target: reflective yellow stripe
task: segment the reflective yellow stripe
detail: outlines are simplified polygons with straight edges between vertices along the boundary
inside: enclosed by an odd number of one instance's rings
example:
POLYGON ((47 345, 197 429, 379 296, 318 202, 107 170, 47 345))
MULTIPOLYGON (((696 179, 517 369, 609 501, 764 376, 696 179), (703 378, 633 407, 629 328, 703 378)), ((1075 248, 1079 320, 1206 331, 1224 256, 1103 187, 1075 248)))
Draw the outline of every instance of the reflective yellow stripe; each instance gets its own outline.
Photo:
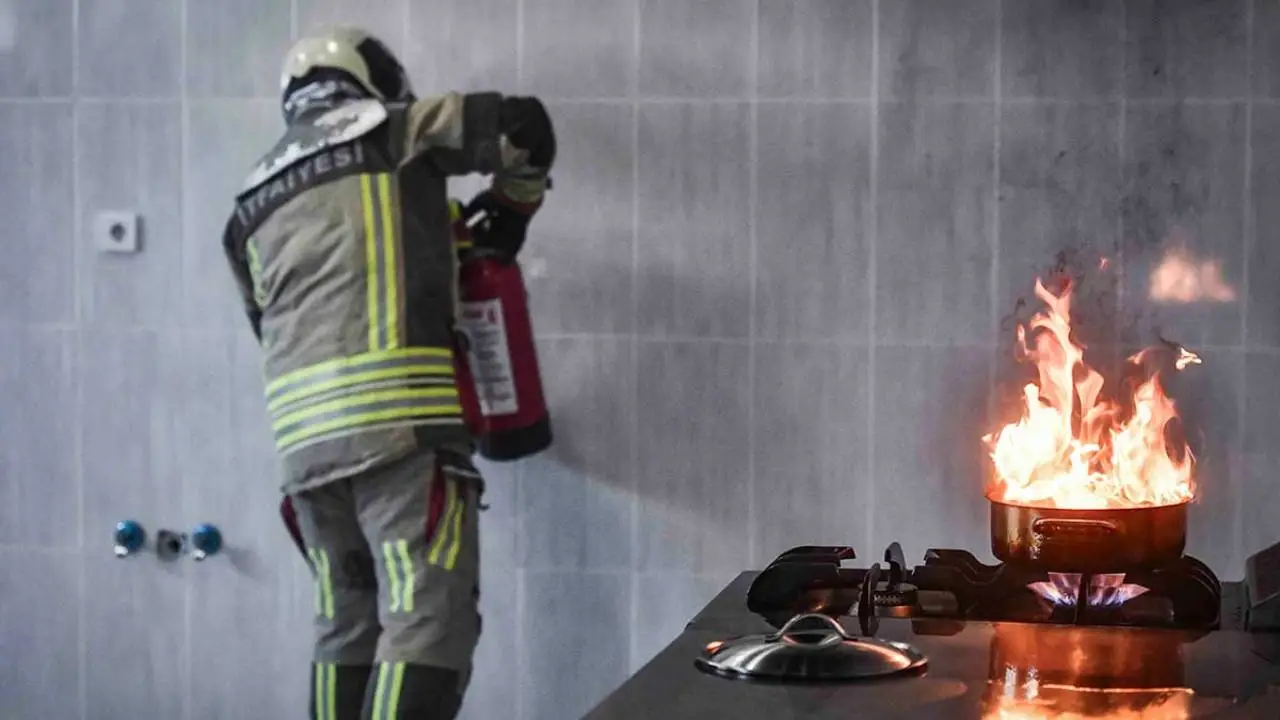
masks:
POLYGON ((261 309, 265 304, 265 292, 262 285, 262 268, 255 240, 250 239, 246 244, 246 251, 252 287, 254 302, 261 309))
POLYGON ((315 581, 314 596, 315 611, 316 615, 328 618, 333 618, 333 602, 329 560, 326 552, 321 549, 308 548, 307 552, 312 562, 316 575, 315 581))
POLYGON ((322 550, 321 555, 323 559, 324 575, 324 618, 329 619, 334 619, 334 600, 330 559, 326 552, 322 550))
POLYGON ((438 360, 443 362, 433 363, 442 367, 447 365, 448 372, 452 374, 451 362, 454 356, 450 348, 424 347, 408 347, 360 354, 325 361, 289 372, 272 380, 266 385, 265 392, 269 397, 273 397, 287 386, 297 384, 301 381, 321 375, 342 373, 376 363, 384 363, 407 359, 438 360))
POLYGON ((323 611, 323 587, 320 575, 320 563, 318 555, 314 549, 308 547, 307 552, 316 575, 314 582, 314 611, 317 616, 321 615, 323 611))
POLYGON ((299 443, 321 436, 350 431, 380 423, 390 423, 401 420, 418 420, 420 425, 432 422, 457 423, 462 409, 458 404, 425 408, 419 407, 397 408, 350 415, 304 427, 277 440, 277 446, 281 451, 299 443))
POLYGON ((398 367, 391 367, 354 373, 303 386, 285 393, 268 403, 268 410, 273 412, 282 407, 306 398, 346 387, 385 380, 406 379, 421 376, 446 379, 452 375, 452 368, 438 365, 415 364, 398 367))
POLYGON ((382 720, 383 716, 384 698, 386 687, 388 665, 384 663, 379 666, 375 692, 371 720, 382 720))
POLYGON ((404 577, 403 598, 401 605, 402 611, 408 613, 413 611, 416 575, 406 541, 402 539, 397 542, 397 547, 404 577))
POLYGON ((326 696, 328 712, 327 717, 331 720, 338 720, 336 709, 336 665, 331 663, 328 667, 328 672, 326 686, 326 696))
POLYGON ((405 667, 405 663, 396 663, 393 667, 393 672, 390 689, 390 697, 388 701, 386 720, 395 720, 398 716, 398 705, 402 689, 405 667))
POLYGON ((314 703, 316 716, 316 720, 333 720, 333 716, 327 714, 327 705, 325 701, 326 673, 326 665, 321 663, 316 663, 314 670, 314 703))
POLYGON ((382 280, 386 286, 385 323, 386 336, 384 347, 390 349, 398 347, 400 343, 400 322, 398 283, 399 277, 396 248, 397 238, 393 222, 392 201, 392 193, 388 174, 382 174, 377 177, 382 219, 382 232, 384 248, 384 267, 382 280))
POLYGON ((466 501, 459 492, 460 497, 455 509, 453 521, 453 527, 454 533, 449 552, 444 566, 446 570, 453 570, 459 553, 462 534, 462 522, 466 505, 466 501))
POLYGON ((396 613, 401 607, 401 583, 398 572, 395 552, 391 541, 383 541, 383 547, 384 563, 388 581, 390 600, 388 610, 396 613))
POLYGON ((457 499, 456 494, 456 483, 445 478, 441 480, 446 483, 446 503, 444 512, 439 521, 435 537, 429 551, 428 562, 433 565, 439 565, 440 555, 442 549, 449 534, 450 520, 454 512, 457 499))
POLYGON ((369 327, 369 349, 372 351, 380 349, 379 332, 380 280, 378 274, 378 236, 375 217, 375 204, 371 177, 366 174, 360 176, 366 247, 367 310, 369 327))
POLYGON ((398 389, 368 392, 318 403, 287 414, 275 420, 272 425, 273 430, 278 431, 312 417, 366 405, 397 400, 428 400, 432 399, 455 400, 459 397, 456 387, 439 387, 418 389, 398 389))

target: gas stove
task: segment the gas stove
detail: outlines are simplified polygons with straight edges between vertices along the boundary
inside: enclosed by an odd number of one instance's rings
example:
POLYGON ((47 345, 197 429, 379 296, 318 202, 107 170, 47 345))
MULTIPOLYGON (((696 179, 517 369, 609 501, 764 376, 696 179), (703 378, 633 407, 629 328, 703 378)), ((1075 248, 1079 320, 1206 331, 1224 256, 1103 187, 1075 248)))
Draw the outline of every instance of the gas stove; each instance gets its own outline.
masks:
POLYGON ((1054 572, 1015 564, 987 565, 961 550, 929 550, 919 565, 909 566, 896 543, 871 562, 859 562, 851 547, 799 547, 782 554, 763 571, 744 571, 688 623, 672 643, 586 717, 592 720, 705 717, 841 719, 851 717, 950 720, 1057 720, 1081 718, 1272 720, 1280 717, 1280 544, 1249 557, 1243 581, 1222 581, 1203 563, 1187 556, 1156 567, 1093 575, 1054 572))
POLYGON ((777 628, 799 613, 857 617, 864 634, 873 634, 879 617, 910 618, 919 634, 946 634, 958 631, 957 623, 976 620, 1070 625, 1163 628, 1205 632, 1218 629, 1280 630, 1280 544, 1250 558, 1245 582, 1221 582, 1206 564, 1188 555, 1161 566, 1109 574, 1062 573, 1011 563, 986 565, 965 550, 929 549, 922 564, 909 567, 897 542, 885 549, 882 560, 858 568, 853 548, 845 546, 799 546, 780 555, 751 583, 746 606, 777 628))

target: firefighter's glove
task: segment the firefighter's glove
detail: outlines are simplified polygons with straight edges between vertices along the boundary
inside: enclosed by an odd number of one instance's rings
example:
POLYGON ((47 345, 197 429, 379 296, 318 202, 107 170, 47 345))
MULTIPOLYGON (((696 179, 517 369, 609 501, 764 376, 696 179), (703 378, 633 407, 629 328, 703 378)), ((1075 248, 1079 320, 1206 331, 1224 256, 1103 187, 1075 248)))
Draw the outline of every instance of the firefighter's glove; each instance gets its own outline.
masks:
POLYGON ((486 190, 474 197, 468 205, 464 213, 464 217, 471 218, 481 215, 479 222, 471 228, 476 248, 494 253, 501 262, 508 263, 514 261, 526 240, 528 226, 533 213, 537 210, 538 205, 526 205, 514 202, 493 190, 486 190))

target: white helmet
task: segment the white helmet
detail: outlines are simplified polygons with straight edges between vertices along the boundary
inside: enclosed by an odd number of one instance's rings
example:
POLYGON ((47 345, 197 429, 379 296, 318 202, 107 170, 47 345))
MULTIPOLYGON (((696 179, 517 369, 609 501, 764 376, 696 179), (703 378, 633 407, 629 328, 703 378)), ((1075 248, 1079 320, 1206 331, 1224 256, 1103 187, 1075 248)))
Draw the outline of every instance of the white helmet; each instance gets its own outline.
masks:
POLYGON ((308 77, 318 70, 321 76, 327 71, 342 73, 372 96, 384 101, 401 101, 411 99, 413 95, 409 80, 402 66, 387 46, 369 33, 354 27, 340 26, 300 40, 290 49, 283 64, 281 75, 281 90, 285 100, 296 90, 309 82, 308 77))

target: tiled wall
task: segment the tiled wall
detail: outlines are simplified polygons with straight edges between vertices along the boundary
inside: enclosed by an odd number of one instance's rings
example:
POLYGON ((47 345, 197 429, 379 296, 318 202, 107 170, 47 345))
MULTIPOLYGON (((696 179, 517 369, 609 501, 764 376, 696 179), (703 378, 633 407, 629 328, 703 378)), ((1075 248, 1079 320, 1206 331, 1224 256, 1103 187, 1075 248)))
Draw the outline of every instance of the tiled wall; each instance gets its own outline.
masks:
POLYGON ((491 89, 537 93, 551 101, 563 147, 555 191, 536 223, 525 261, 558 441, 552 452, 516 465, 486 467, 491 508, 483 517, 485 634, 467 707, 468 718, 575 718, 645 661, 730 577, 797 543, 851 543, 868 559, 896 538, 914 559, 931 544, 986 552, 981 435, 988 427, 989 380, 1007 365, 1008 341, 998 322, 1055 250, 1082 239, 1121 245, 1126 307, 1142 314, 1144 338, 1158 325, 1205 357, 1177 386, 1201 447, 1202 504, 1193 511, 1191 551, 1234 579, 1246 553, 1280 539, 1274 432, 1280 421, 1280 253, 1271 252, 1280 206, 1280 4, 1258 0, 1181 2, 1082 0, 287 0, 0 0, 0 502, 0 706, 8 718, 278 719, 303 716, 310 582, 277 520, 274 469, 252 342, 231 296, 218 238, 233 192, 253 158, 280 132, 274 73, 290 38, 333 20, 355 20, 380 33, 404 56, 420 91, 491 89), (1175 224, 1199 253, 1220 259, 1239 299, 1213 307, 1147 308, 1141 283, 1175 224), (108 546, 112 523, 124 517, 183 530, 205 520, 225 529, 229 552, 204 564, 114 560, 108 546), (95 210, 134 207, 145 218, 144 252, 126 257, 95 255, 87 231, 95 210))

